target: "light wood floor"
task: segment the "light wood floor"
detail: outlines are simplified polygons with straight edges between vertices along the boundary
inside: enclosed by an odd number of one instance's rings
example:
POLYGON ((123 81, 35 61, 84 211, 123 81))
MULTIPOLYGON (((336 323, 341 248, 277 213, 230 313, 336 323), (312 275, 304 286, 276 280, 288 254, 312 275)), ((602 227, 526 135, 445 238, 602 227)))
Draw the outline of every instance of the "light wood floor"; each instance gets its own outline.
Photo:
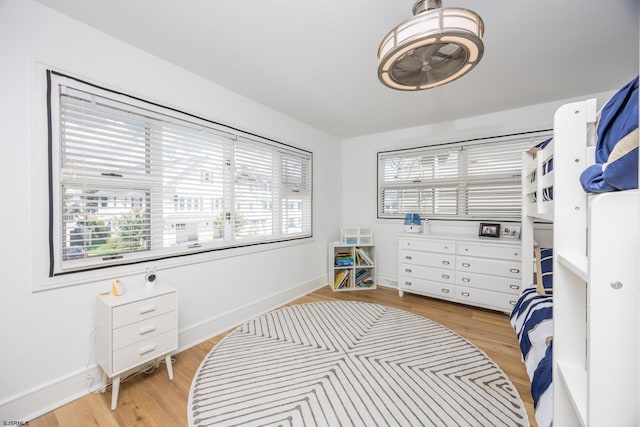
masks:
MULTIPOLYGON (((117 426, 188 426, 187 406, 188 396, 192 380, 198 367, 205 356, 228 332, 227 332, 175 355, 174 380, 169 382, 164 363, 154 373, 139 375, 121 384, 118 407, 114 412, 110 410, 111 392, 89 394, 40 417, 29 422, 30 427, 117 426)), ((395 290, 386 288, 344 292, 333 292, 327 286, 287 305, 332 300, 355 300, 386 305, 419 314, 441 324, 469 340, 488 355, 506 373, 518 390, 527 410, 531 425, 535 426, 529 380, 522 362, 515 334, 509 323, 508 316, 504 314, 409 294, 400 298, 395 290)))

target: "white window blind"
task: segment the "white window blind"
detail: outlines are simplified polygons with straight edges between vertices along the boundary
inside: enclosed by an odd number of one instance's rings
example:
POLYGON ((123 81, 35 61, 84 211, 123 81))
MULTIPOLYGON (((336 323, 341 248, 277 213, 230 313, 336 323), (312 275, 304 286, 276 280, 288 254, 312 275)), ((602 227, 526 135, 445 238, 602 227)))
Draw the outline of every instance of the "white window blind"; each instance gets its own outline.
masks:
POLYGON ((420 213, 422 217, 433 219, 450 219, 519 220, 521 209, 521 158, 523 152, 551 135, 551 131, 539 131, 530 133, 434 146, 382 152, 378 153, 378 218, 403 218, 406 213, 420 213))
POLYGON ((50 91, 51 207, 51 275, 234 247, 310 237, 312 232, 312 156, 310 152, 249 134, 131 97, 81 82, 50 71, 50 91))

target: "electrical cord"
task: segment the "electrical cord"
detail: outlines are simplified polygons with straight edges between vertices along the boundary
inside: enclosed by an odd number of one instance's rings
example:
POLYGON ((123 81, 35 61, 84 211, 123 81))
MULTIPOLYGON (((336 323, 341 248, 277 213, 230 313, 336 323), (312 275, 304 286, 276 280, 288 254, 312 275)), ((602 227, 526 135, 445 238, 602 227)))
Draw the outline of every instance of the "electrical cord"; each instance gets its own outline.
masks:
MULTIPOLYGON (((120 379, 121 384, 132 379, 141 374, 149 375, 156 371, 161 363, 165 363, 164 357, 161 359, 155 359, 146 363, 142 365, 136 370, 129 373, 120 379)), ((107 383, 102 387, 96 390, 95 393, 102 393, 112 387, 112 383, 107 383)), ((171 359, 172 363, 176 361, 175 357, 172 356, 171 359)))

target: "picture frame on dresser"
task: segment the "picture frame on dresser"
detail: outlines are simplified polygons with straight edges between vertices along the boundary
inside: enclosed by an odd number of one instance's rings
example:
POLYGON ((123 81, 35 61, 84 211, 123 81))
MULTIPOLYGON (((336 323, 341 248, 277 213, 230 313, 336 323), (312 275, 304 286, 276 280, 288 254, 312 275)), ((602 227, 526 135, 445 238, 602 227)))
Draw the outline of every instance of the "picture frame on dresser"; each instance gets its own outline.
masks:
POLYGON ((500 238, 500 223, 480 223, 478 235, 483 237, 500 238))
POLYGON ((501 230, 501 238, 506 239, 518 239, 520 238, 520 234, 521 228, 520 226, 508 225, 509 226, 502 227, 501 230))

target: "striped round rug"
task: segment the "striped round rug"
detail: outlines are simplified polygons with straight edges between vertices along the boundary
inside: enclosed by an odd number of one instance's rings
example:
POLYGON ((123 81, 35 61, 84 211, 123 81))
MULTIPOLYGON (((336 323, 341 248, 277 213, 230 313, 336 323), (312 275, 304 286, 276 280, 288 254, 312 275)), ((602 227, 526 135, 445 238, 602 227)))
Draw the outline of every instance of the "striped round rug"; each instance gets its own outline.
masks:
POLYGON ((485 353, 452 331, 424 317, 386 306, 359 302, 321 302, 293 306, 270 312, 244 324, 222 340, 204 359, 195 376, 190 390, 188 406, 190 426, 522 426, 529 426, 526 412, 516 389, 504 373, 485 353))

